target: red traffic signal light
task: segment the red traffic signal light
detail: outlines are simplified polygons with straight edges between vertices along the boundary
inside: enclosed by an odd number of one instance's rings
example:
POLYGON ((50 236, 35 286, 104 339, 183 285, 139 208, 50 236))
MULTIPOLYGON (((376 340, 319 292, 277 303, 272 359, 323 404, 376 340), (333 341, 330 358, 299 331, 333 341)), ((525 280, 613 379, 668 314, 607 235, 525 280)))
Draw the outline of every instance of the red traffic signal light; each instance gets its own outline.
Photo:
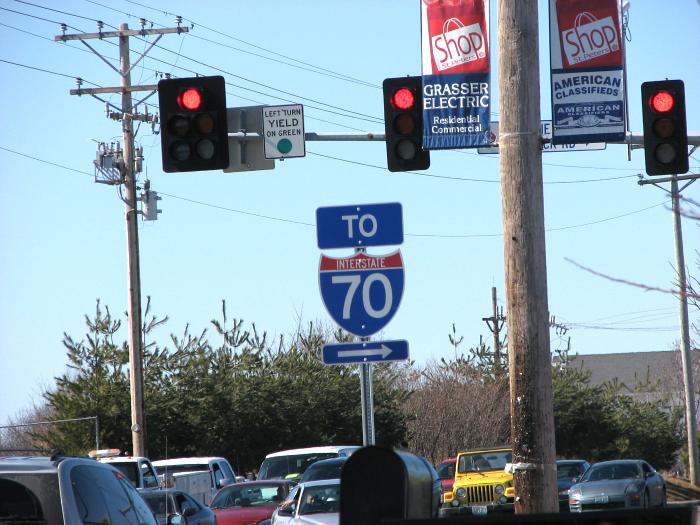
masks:
POLYGON ((385 137, 387 153, 387 166, 389 171, 397 172, 428 169, 430 165, 430 153, 422 149, 423 130, 422 95, 422 80, 421 76, 384 79, 383 86, 385 122, 385 137))
POLYGON ((689 169, 687 149, 688 145, 684 86, 683 81, 679 80, 644 82, 641 87, 645 158, 646 171, 650 175, 670 175, 686 173, 689 169))
POLYGON ((161 148, 164 172, 172 172, 202 171, 227 168, 229 164, 228 138, 225 82, 222 76, 163 79, 158 83, 161 127, 161 148))
POLYGON ((201 105, 202 101, 202 97, 201 93, 198 89, 194 88, 187 88, 178 96, 177 101, 179 106, 184 109, 192 111, 199 109, 201 105))

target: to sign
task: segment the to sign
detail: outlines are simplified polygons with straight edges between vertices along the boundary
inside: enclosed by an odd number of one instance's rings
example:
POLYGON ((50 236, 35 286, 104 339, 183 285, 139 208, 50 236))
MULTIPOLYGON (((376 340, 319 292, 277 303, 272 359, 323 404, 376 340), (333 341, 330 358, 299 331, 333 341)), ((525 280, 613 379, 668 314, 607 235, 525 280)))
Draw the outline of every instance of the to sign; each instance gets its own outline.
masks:
POLYGON ((404 270, 400 251, 384 256, 372 256, 361 252, 345 258, 333 258, 321 254, 319 274, 320 291, 327 310, 336 323, 349 333, 362 337, 366 337, 383 329, 393 317, 397 310, 402 296, 404 285, 404 270))
POLYGON ((401 203, 385 203, 381 204, 354 205, 329 207, 319 207, 316 212, 317 234, 318 245, 320 249, 394 245, 403 243, 402 208, 401 203))
POLYGON ((263 122, 263 134, 265 158, 270 159, 280 158, 305 157, 305 139, 303 109, 303 105, 285 105, 283 106, 263 106, 262 112, 263 122))
POLYGON ((356 343, 348 343, 324 345, 322 353, 322 360, 324 364, 340 364, 393 361, 404 360, 408 359, 408 343, 404 340, 395 340, 391 341, 379 341, 356 343))

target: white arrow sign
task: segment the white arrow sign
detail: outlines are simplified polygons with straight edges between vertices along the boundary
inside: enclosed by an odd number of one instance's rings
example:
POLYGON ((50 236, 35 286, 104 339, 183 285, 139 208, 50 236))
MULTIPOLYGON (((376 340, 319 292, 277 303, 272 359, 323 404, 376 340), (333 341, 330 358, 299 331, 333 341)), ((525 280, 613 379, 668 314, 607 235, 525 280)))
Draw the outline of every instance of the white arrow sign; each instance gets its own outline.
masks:
POLYGON ((390 348, 383 344, 382 343, 381 348, 374 349, 354 350, 338 351, 337 355, 340 358, 364 357, 377 356, 381 356, 382 359, 385 359, 392 351, 390 348))

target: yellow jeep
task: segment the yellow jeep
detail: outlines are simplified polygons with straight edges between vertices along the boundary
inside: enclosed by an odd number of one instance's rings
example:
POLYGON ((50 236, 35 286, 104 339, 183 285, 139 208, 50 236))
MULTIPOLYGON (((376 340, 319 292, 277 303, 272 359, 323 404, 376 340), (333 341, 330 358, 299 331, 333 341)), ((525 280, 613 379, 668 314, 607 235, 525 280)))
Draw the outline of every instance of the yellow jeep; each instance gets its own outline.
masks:
POLYGON ((470 514, 483 516, 496 511, 514 511, 514 491, 512 474, 505 472, 506 463, 512 463, 512 450, 508 447, 496 447, 460 452, 457 456, 455 475, 450 506, 443 509, 442 515, 470 514))

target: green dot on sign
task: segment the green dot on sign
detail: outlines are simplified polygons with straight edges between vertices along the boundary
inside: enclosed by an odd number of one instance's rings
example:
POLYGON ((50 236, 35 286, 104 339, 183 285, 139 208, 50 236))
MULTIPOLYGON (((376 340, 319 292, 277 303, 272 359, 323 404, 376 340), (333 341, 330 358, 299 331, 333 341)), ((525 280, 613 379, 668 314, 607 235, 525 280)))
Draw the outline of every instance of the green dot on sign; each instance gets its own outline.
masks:
POLYGON ((277 144, 277 148, 280 153, 285 154, 289 153, 292 149, 292 143, 289 139, 285 138, 280 140, 277 144))

